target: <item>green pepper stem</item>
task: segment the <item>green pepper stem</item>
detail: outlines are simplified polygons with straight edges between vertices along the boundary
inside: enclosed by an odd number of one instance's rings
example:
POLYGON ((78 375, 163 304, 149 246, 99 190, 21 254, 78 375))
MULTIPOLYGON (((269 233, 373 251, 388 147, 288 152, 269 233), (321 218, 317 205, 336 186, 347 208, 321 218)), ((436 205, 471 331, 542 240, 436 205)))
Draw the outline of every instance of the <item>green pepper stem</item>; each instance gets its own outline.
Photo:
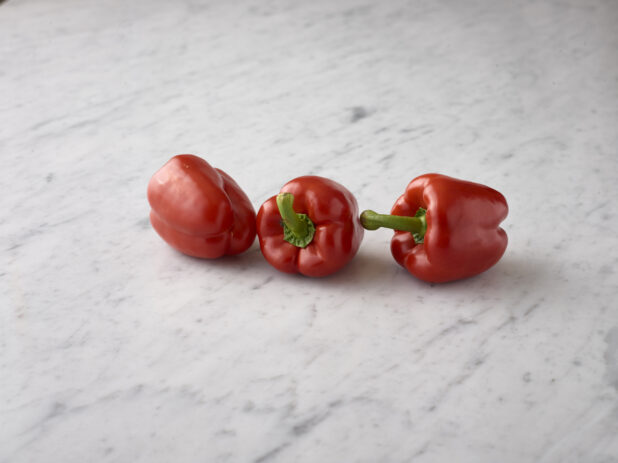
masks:
POLYGON ((299 218, 298 214, 293 209, 294 196, 290 193, 281 193, 277 196, 276 201, 281 217, 283 221, 294 235, 301 237, 305 236, 307 234, 308 230, 307 224, 299 218))
POLYGON ((364 228, 370 230, 376 230, 382 227, 402 231, 406 231, 423 236, 426 230, 426 220, 424 216, 418 217, 401 216, 393 215, 379 214, 370 210, 364 210, 360 217, 361 223, 364 228))
POLYGON ((284 234, 284 240, 298 247, 304 248, 312 242, 315 232, 315 225, 306 214, 296 213, 293 208, 294 196, 290 193, 281 193, 276 197, 276 201, 282 221, 282 225, 284 234))

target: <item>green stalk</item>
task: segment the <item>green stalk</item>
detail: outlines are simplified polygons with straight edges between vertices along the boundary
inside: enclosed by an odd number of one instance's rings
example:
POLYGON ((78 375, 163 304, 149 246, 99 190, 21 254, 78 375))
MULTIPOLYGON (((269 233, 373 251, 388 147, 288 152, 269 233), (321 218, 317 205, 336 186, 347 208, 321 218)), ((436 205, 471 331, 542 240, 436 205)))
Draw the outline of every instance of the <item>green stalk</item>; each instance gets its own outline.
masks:
POLYGON ((400 231, 406 231, 412 233, 417 244, 422 243, 427 229, 426 216, 426 210, 420 207, 414 217, 380 214, 370 210, 363 211, 360 217, 361 223, 364 228, 368 230, 376 230, 380 228, 387 228, 400 231))
POLYGON ((282 225, 284 229, 284 240, 298 247, 304 248, 310 244, 315 233, 315 226, 309 217, 305 214, 296 213, 293 208, 294 196, 290 193, 281 193, 277 196, 276 201, 282 220, 282 225))

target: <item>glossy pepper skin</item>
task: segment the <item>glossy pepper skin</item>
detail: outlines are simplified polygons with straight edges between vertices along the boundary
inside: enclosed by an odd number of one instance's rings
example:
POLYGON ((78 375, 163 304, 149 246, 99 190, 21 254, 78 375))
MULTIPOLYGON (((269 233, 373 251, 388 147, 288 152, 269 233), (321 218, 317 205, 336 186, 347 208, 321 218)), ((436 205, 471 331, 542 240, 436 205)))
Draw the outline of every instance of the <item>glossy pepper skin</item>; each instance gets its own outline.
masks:
POLYGON ((153 176, 148 184, 147 195, 151 207, 150 221, 157 233, 171 246, 182 253, 199 258, 216 258, 226 255, 238 254, 249 248, 255 239, 255 211, 247 196, 232 178, 224 172, 213 167, 202 158, 189 154, 181 154, 173 157, 159 170, 153 176))
POLYGON ((414 216, 419 208, 426 209, 426 230, 423 244, 417 244, 411 233, 403 231, 395 231, 391 244, 391 252, 396 261, 419 279, 429 282, 446 282, 461 279, 479 274, 496 264, 505 252, 508 241, 507 234, 499 225, 506 217, 508 213, 507 202, 502 194, 487 186, 438 174, 426 174, 416 178, 409 183, 404 193, 396 202, 391 211, 391 215, 406 216, 414 216))
POLYGON ((277 196, 273 196, 262 205, 257 214, 257 232, 262 253, 268 262, 278 270, 288 273, 298 273, 311 277, 321 277, 329 275, 337 271, 347 264, 357 252, 363 237, 364 231, 358 218, 358 206, 355 198, 350 191, 338 183, 329 179, 317 176, 304 176, 291 180, 282 187, 281 193, 291 193, 293 197, 293 209, 296 213, 305 214, 314 223, 315 231, 313 238, 306 247, 298 247, 285 240, 282 219, 277 203, 277 196))

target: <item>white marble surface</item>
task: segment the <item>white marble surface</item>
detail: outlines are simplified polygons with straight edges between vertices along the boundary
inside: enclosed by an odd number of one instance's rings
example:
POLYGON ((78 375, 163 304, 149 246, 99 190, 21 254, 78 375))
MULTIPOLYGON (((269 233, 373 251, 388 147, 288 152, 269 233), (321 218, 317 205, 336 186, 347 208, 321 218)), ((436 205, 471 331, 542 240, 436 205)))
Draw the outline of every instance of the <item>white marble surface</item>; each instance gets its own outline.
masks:
POLYGON ((618 462, 618 2, 611 0, 574 1, 294 1, 10 0, 0 5, 0 262, 0 462, 256 462, 472 462, 618 462), (316 280, 280 274, 267 265, 256 245, 240 257, 211 262, 186 258, 167 247, 149 227, 145 190, 149 178, 172 154, 198 153, 236 178, 257 207, 287 180, 308 173, 332 177, 356 194, 360 207, 386 211, 414 175, 434 171, 485 183, 503 192, 510 203, 508 251, 496 267, 474 279, 433 287, 413 279, 389 257, 389 231, 368 232, 355 261, 331 278, 316 280))

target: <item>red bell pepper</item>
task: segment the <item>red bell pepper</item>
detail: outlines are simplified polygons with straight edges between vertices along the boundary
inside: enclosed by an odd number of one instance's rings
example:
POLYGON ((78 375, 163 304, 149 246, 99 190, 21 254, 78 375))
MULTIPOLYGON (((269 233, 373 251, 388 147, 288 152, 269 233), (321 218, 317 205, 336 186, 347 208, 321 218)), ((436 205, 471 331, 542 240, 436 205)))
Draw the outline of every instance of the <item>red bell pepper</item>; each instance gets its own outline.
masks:
POLYGON ((151 179, 147 191, 148 200, 151 206, 150 219, 152 225, 159 235, 171 246, 182 253, 201 258, 216 258, 226 255, 238 254, 248 249, 255 239, 255 211, 247 196, 232 178, 224 172, 211 166, 205 160, 190 154, 173 156, 151 179))
POLYGON ((483 185, 436 174, 426 174, 412 180, 401 197, 395 202, 390 215, 383 215, 370 211, 364 211, 360 217, 364 227, 373 230, 382 227, 393 228, 395 232, 391 242, 391 252, 396 261, 413 275, 427 282, 447 282, 476 275, 492 267, 504 254, 508 241, 506 233, 499 225, 508 215, 507 203, 502 193, 483 185))
POLYGON ((278 270, 288 273, 299 273, 312 277, 321 277, 334 273, 348 263, 356 253, 361 243, 364 231, 358 217, 358 207, 355 197, 343 186, 329 179, 317 176, 304 176, 292 180, 283 186, 279 195, 271 197, 260 208, 257 215, 257 232, 262 252, 267 261, 278 270))

